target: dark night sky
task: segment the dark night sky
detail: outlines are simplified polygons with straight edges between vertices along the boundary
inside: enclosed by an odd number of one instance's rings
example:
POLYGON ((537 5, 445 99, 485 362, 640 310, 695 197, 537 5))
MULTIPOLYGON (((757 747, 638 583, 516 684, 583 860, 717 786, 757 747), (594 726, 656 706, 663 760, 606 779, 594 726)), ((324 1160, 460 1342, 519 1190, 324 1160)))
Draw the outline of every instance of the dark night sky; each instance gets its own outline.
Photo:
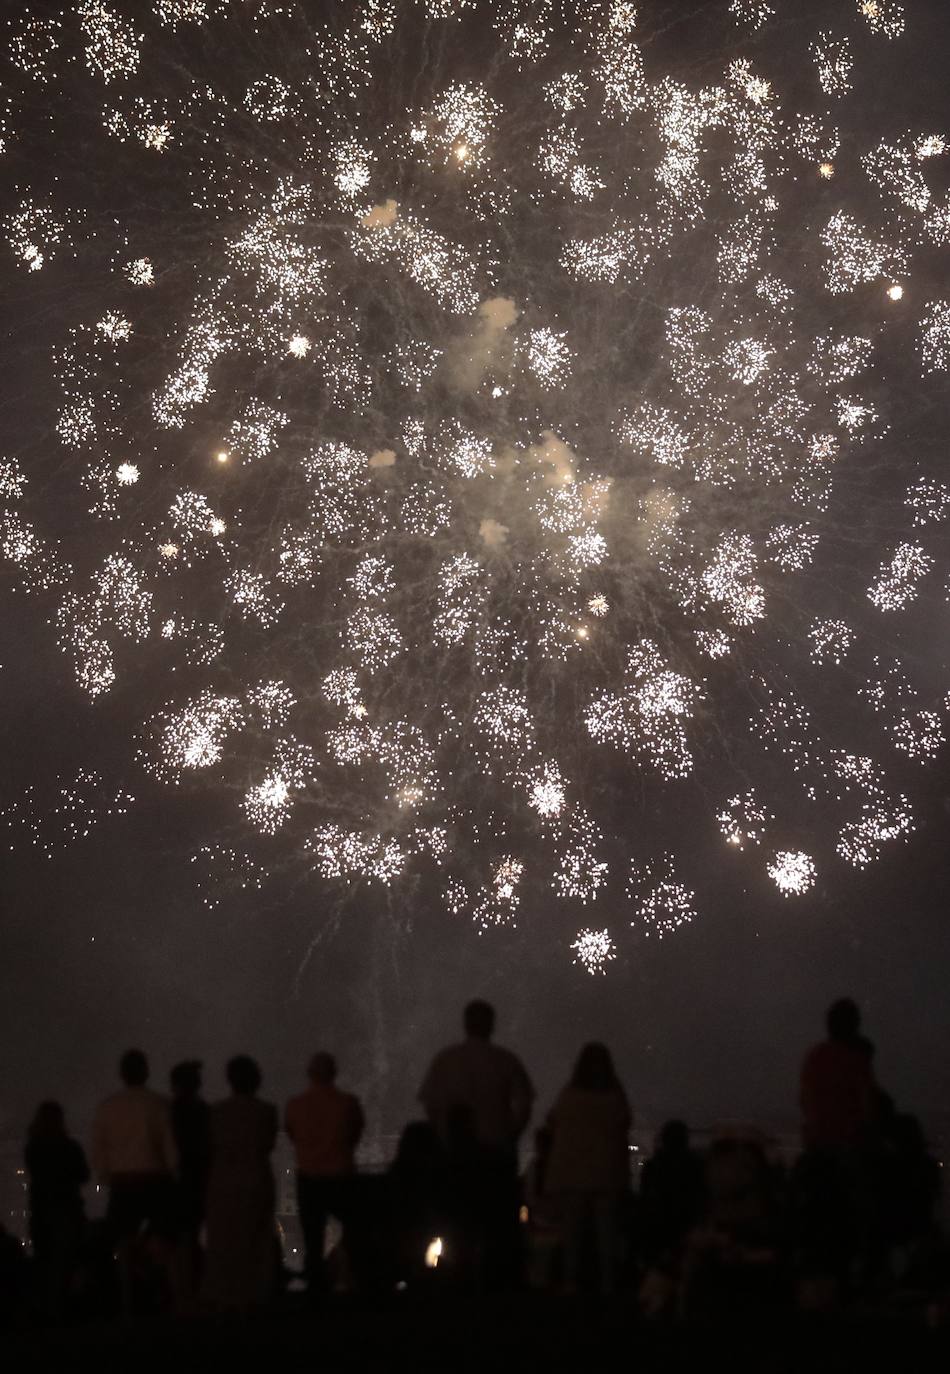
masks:
MULTIPOLYGON (((919 829, 863 875, 837 868, 806 901, 788 902, 735 855, 710 847, 704 917, 661 943, 640 937, 620 950, 605 979, 589 978, 545 945, 545 910, 526 907, 516 928, 477 936, 467 920, 448 916, 420 895, 417 909, 391 914, 376 895, 362 896, 328 926, 328 899, 319 889, 291 883, 204 906, 194 884, 188 846, 208 819, 207 804, 160 788, 133 768, 121 775, 140 802, 52 860, 18 846, 0 858, 0 1126, 19 1131, 39 1098, 60 1097, 83 1129, 93 1104, 111 1085, 116 1054, 133 1042, 147 1049, 160 1082, 177 1057, 203 1057, 211 1096, 221 1091, 223 1060, 243 1050, 261 1059, 267 1094, 279 1099, 296 1087, 308 1054, 321 1045, 337 1052, 343 1078, 368 1099, 372 1125, 391 1133, 407 1118, 427 1056, 456 1032, 460 1005, 474 994, 488 996, 499 1008, 499 1040, 522 1052, 545 1104, 563 1079, 582 1040, 604 1038, 614 1050, 636 1111, 650 1123, 676 1112, 699 1126, 727 1116, 794 1122, 797 1065, 830 999, 848 992, 862 1002, 882 1084, 935 1127, 950 1108, 950 934, 946 832, 950 812, 945 755, 917 782, 919 829)), ((56 778, 87 762, 117 776, 135 703, 118 688, 115 701, 90 706, 77 689, 46 621, 52 606, 5 595, 0 631, 0 744, 4 759, 0 805, 9 804, 32 781, 40 798, 54 796, 56 778)), ((946 79, 950 19, 941 0, 908 6, 932 35, 907 73, 904 116, 950 132, 946 79)), ((1 422, 12 445, 23 435, 31 364, 18 297, 6 333, 7 387, 1 422)), ((928 613, 907 632, 913 657, 931 656, 935 673, 946 672, 946 619, 935 629, 928 613)), ((55 330, 58 308, 54 289, 35 309, 55 330)), ((928 423, 905 414, 904 435, 922 434, 928 423)), ((705 846, 719 837, 696 838, 696 863, 705 869, 705 846)), ((882 115, 870 95, 869 121, 882 115)))

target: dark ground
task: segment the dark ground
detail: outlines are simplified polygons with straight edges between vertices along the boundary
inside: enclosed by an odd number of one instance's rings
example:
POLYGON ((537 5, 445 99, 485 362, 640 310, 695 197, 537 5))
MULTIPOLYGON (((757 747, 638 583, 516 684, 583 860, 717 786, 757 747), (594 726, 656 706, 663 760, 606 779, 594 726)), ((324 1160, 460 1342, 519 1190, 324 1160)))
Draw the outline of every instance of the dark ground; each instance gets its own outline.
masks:
POLYGON ((925 1374, 950 1367, 950 1330, 929 1331, 924 1313, 850 1315, 838 1318, 767 1317, 747 1313, 714 1323, 648 1327, 634 1317, 630 1298, 606 1306, 538 1294, 511 1298, 407 1299, 375 1308, 342 1302, 317 1315, 301 1309, 243 1320, 141 1321, 130 1327, 117 1322, 38 1334, 10 1334, 0 1347, 7 1369, 203 1369, 254 1367, 268 1373, 290 1369, 371 1374, 394 1370, 438 1371, 577 1370, 628 1370, 643 1374, 725 1369, 732 1374, 832 1374, 885 1370, 900 1374, 925 1374))

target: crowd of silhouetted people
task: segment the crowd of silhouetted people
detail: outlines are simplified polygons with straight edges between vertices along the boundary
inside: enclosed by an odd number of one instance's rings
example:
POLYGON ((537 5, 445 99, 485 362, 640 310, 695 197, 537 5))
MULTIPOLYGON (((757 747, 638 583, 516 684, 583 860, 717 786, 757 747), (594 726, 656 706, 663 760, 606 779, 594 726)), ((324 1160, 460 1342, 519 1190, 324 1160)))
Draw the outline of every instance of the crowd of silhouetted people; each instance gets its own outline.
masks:
MULTIPOLYGON (((365 1118, 358 1097, 338 1087, 334 1056, 322 1050, 308 1062, 306 1089, 286 1103, 282 1123, 295 1152, 298 1213, 304 1248, 302 1299, 320 1307, 337 1291, 380 1297, 408 1292, 548 1290, 553 1293, 626 1297, 645 1317, 662 1319, 787 1306, 827 1310, 858 1302, 923 1301, 939 1316, 950 1285, 948 1250, 936 1219, 941 1177, 916 1118, 900 1112, 875 1078, 873 1045, 862 1035, 857 1005, 844 998, 828 1009, 826 1038, 807 1053, 801 1071, 802 1151, 791 1166, 776 1159, 767 1140, 752 1128, 723 1130, 698 1151, 684 1122, 668 1121, 632 1187, 631 1109, 606 1045, 583 1045, 568 1080, 539 1125, 526 1167, 519 1150, 534 1107, 534 1087, 517 1055, 493 1043, 494 1010, 481 1000, 464 1008, 464 1039, 436 1054, 418 1090, 424 1117, 407 1125, 386 1172, 361 1174, 355 1162, 365 1118)), ((119 1060, 120 1088, 98 1104, 89 1157, 69 1133, 60 1103, 41 1102, 30 1125, 24 1160, 29 1185, 30 1253, 6 1234, 0 1247, 0 1275, 6 1307, 52 1321, 119 1312, 249 1312, 271 1308, 289 1281, 278 1237, 272 1156, 281 1123, 278 1108, 260 1098, 261 1073, 253 1058, 240 1054, 226 1064, 230 1096, 210 1106, 201 1096, 201 1063, 189 1060, 174 1066, 168 1098, 150 1089, 147 1056, 133 1048, 119 1060), (94 1223, 86 1219, 82 1191, 93 1175, 108 1194, 105 1216, 94 1223)))

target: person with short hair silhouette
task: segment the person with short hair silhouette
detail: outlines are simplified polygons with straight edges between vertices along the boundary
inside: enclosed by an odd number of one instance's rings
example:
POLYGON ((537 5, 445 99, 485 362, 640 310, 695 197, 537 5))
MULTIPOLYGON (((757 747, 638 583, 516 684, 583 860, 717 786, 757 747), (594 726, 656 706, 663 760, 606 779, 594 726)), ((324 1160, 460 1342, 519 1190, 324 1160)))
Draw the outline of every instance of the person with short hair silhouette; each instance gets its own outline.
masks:
POLYGON ((275 1186, 270 1157, 276 1142, 278 1123, 277 1107, 256 1097, 263 1077, 257 1064, 250 1056, 240 1055, 229 1060, 225 1072, 233 1094, 211 1108, 211 1161, 206 1210, 207 1249, 202 1295, 210 1306, 219 1310, 248 1311, 266 1304, 274 1296, 277 1274, 275 1243, 275 1186))
POLYGON ((534 1091, 527 1073, 515 1054, 492 1043, 495 1021, 494 1009, 486 1001, 474 1000, 465 1007, 463 1017, 465 1039, 436 1053, 421 1085, 419 1097, 448 1154, 459 1252, 455 1258, 458 1265, 492 1286, 510 1286, 517 1281, 519 1269, 518 1209, 519 1205, 517 1143, 530 1118, 534 1091))
POLYGON ((529 1121, 534 1093, 529 1077, 516 1054, 492 1044, 495 1020, 494 1009, 486 1002, 477 999, 466 1006, 463 1016, 465 1040, 440 1051, 432 1061, 419 1092, 419 1099, 444 1143, 448 1142, 452 1113, 462 1106, 469 1112, 475 1139, 483 1148, 510 1156, 516 1151, 518 1141, 529 1121))
POLYGON ((570 1080, 556 1100, 547 1120, 553 1136, 546 1180, 548 1193, 559 1199, 562 1223, 563 1276, 566 1290, 576 1292, 580 1286, 583 1255, 588 1234, 594 1236, 600 1290, 607 1294, 616 1292, 623 1198, 630 1186, 628 1134, 633 1119, 627 1098, 617 1077, 609 1050, 600 1042, 590 1042, 581 1049, 570 1080))
POLYGON ((352 1224, 355 1201, 353 1183, 356 1170, 355 1152, 364 1128, 364 1116, 358 1098, 336 1087, 337 1067, 334 1057, 325 1051, 312 1055, 308 1068, 309 1088, 288 1101, 285 1114, 285 1130, 294 1147, 296 1157, 298 1206, 305 1247, 305 1270, 310 1294, 315 1297, 325 1288, 324 1249, 327 1223, 330 1217, 335 1217, 343 1229, 345 1245, 353 1243, 352 1224))
POLYGON ((130 1049, 120 1059, 119 1072, 123 1087, 100 1103, 94 1118, 92 1138, 92 1161, 95 1172, 109 1188, 107 1220, 114 1241, 120 1244, 134 1238, 143 1228, 166 1238, 171 1224, 172 1186, 178 1159, 167 1100, 147 1087, 149 1072, 147 1057, 140 1050, 130 1049))
POLYGON ((179 1159, 178 1180, 176 1192, 176 1285, 179 1310, 189 1310, 196 1296, 200 1256, 200 1233, 203 1225, 211 1155, 210 1132, 210 1108, 201 1095, 202 1063, 198 1060, 187 1060, 174 1065, 170 1074, 172 1128, 179 1159))
POLYGON ((800 1096, 803 1144, 810 1149, 850 1150, 866 1144, 873 1123, 876 1093, 869 1043, 860 1033, 860 1011, 851 998, 840 998, 829 1008, 826 1016, 827 1038, 809 1051, 802 1065, 800 1096))
POLYGON ((691 1147, 689 1129, 682 1120, 670 1120, 662 1127, 652 1156, 644 1163, 639 1188, 638 1224, 642 1255, 646 1265, 671 1276, 678 1274, 685 1240, 690 1230, 701 1220, 704 1206, 704 1171, 702 1161, 691 1147))
POLYGON ((860 1012, 852 998, 840 998, 826 1012, 827 1038, 808 1051, 802 1065, 800 1082, 803 1152, 795 1168, 793 1183, 797 1199, 795 1211, 804 1294, 821 1291, 821 1302, 834 1302, 868 1267, 877 1220, 875 1137, 881 1100, 873 1072, 873 1046, 862 1034, 860 1012))
POLYGON ((81 1250, 85 1220, 82 1188, 89 1178, 89 1170, 82 1147, 68 1135, 62 1105, 55 1101, 45 1101, 39 1105, 30 1126, 24 1156, 29 1188, 29 1232, 32 1245, 37 1294, 40 1309, 45 1316, 55 1319, 62 1315, 70 1278, 76 1267, 81 1250))

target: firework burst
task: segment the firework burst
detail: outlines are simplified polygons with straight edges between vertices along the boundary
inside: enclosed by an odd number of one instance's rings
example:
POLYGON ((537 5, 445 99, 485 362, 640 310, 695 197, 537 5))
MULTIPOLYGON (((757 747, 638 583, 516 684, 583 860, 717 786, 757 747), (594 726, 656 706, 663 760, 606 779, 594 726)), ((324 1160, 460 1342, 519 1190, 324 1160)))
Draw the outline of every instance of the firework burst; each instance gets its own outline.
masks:
MULTIPOLYGON (((117 6, 89 1, 53 20, 25 13, 9 27, 2 137, 8 167, 4 275, 55 322, 26 352, 35 411, 0 464, 0 555, 54 626, 79 692, 101 704, 120 688, 141 705, 129 752, 159 783, 209 787, 229 798, 243 841, 195 835, 200 868, 258 886, 269 874, 308 871, 317 883, 390 887, 423 878, 486 933, 562 909, 557 938, 583 968, 602 972, 615 955, 608 928, 578 927, 580 907, 615 903, 634 930, 668 936, 702 912, 702 876, 667 846, 687 797, 701 808, 710 834, 786 895, 807 893, 832 865, 862 866, 914 828, 911 773, 944 745, 948 685, 909 661, 884 669, 882 641, 944 604, 948 489, 937 471, 942 444, 898 452, 894 411, 918 391, 943 398, 950 359, 950 311, 933 258, 950 242, 943 135, 930 126, 871 135, 855 92, 861 64, 928 41, 923 17, 891 0, 846 5, 819 30, 766 0, 723 2, 718 65, 700 78, 664 64, 650 4, 447 0, 361 0, 317 18, 262 0, 155 0, 128 20, 117 6)), ((31 837, 38 827, 33 796, 21 804, 31 837)), ((907 58, 894 56, 895 105, 907 58)))

